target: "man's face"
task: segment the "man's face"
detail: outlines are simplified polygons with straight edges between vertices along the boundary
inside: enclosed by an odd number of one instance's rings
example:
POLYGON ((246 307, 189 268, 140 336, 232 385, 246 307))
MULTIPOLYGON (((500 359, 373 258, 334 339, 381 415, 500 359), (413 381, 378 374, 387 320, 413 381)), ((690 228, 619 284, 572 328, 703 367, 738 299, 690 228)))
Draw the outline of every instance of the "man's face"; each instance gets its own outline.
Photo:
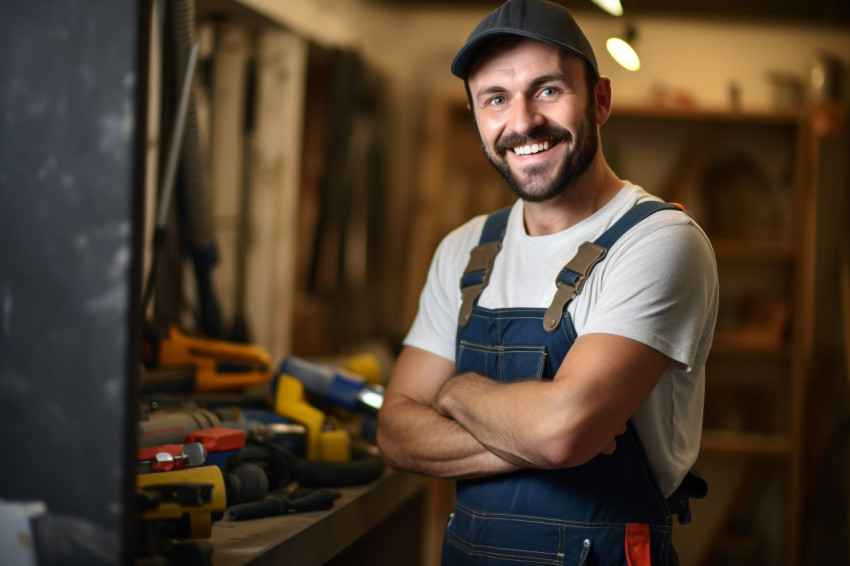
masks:
POLYGON ((497 52, 478 64, 468 78, 472 107, 487 158, 509 183, 514 192, 523 200, 537 202, 548 200, 566 191, 587 169, 597 153, 598 141, 594 100, 586 88, 584 61, 548 44, 523 38, 518 43, 497 52))

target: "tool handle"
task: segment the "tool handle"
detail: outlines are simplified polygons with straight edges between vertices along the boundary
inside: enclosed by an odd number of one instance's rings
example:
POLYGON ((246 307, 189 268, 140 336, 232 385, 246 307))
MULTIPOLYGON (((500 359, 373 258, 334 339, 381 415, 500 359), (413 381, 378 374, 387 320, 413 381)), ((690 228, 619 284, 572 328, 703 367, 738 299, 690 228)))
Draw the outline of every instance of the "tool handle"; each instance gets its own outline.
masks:
POLYGON ((335 500, 340 498, 342 494, 340 492, 326 489, 320 489, 315 491, 311 491, 299 497, 290 497, 289 510, 295 512, 302 511, 329 510, 333 505, 335 500))
POLYGON ((289 505, 285 499, 281 498, 272 498, 259 501, 239 504, 228 507, 226 511, 226 516, 229 520, 238 521, 254 519, 284 514, 288 511, 289 505))
POLYGON ((384 463, 381 455, 366 455, 344 462, 304 461, 302 471, 301 485, 305 487, 348 486, 364 485, 380 477, 384 469, 384 463))

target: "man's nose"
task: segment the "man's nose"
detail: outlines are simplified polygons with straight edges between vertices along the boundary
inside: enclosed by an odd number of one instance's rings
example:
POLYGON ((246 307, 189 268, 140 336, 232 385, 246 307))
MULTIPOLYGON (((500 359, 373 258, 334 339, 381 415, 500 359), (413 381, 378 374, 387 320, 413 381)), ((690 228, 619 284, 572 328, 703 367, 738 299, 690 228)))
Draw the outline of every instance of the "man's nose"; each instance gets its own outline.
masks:
POLYGON ((516 132, 525 135, 539 126, 544 122, 544 118, 536 104, 533 101, 523 97, 518 97, 514 102, 512 106, 511 121, 511 129, 516 132))

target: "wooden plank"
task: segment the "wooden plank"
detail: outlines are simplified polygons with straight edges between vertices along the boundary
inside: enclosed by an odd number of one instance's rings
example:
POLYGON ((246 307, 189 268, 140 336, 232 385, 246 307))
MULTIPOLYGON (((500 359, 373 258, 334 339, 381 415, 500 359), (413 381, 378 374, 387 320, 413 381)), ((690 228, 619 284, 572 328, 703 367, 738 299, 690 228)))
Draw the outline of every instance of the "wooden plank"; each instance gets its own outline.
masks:
POLYGON ((818 140, 814 139, 806 126, 799 130, 797 145, 797 168, 794 183, 795 224, 794 229, 795 240, 800 242, 795 284, 794 320, 791 338, 796 347, 792 363, 790 393, 789 429, 791 437, 791 455, 787 491, 786 557, 789 565, 799 564, 802 557, 803 503, 803 455, 805 451, 805 414, 807 383, 814 369, 817 296, 818 207, 819 203, 818 184, 818 140))
POLYGON ((406 294, 401 313, 404 326, 409 327, 413 320, 418 309, 419 296, 426 279, 430 259, 434 251, 437 237, 436 219, 440 216, 442 199, 446 157, 443 145, 449 138, 449 124, 450 108, 453 102, 443 97, 435 97, 429 108, 427 142, 422 163, 422 174, 417 193, 411 223, 411 239, 406 260, 406 294))
POLYGON ((701 451, 710 452, 750 455, 756 455, 783 458, 789 456, 791 448, 789 435, 752 433, 731 431, 704 430, 701 443, 701 451))
POLYGON ((213 208, 213 228, 218 246, 219 262, 213 274, 226 333, 235 310, 238 263, 240 197, 244 190, 243 181, 245 166, 243 157, 244 131, 244 116, 246 88, 246 72, 251 50, 251 37, 245 28, 224 23, 217 28, 213 64, 212 107, 213 117, 211 127, 211 184, 213 208))
POLYGON ((258 119, 252 142, 251 167, 250 227, 248 254, 246 308, 251 325, 253 341, 266 347, 274 360, 280 360, 291 347, 291 324, 294 308, 298 216, 299 209, 303 100, 306 77, 307 44, 305 40, 284 31, 262 31, 258 39, 257 110, 258 119))

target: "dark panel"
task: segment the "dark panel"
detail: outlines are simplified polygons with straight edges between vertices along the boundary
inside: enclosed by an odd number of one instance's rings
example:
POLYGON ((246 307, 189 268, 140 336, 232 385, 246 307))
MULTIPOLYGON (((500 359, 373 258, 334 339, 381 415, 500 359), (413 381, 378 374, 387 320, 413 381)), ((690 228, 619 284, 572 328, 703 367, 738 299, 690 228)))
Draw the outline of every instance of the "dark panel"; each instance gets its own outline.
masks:
POLYGON ((52 539, 38 538, 39 552, 58 552, 59 545, 85 540, 93 549, 70 548, 75 564, 124 563, 129 555, 122 538, 129 532, 132 473, 129 463, 136 417, 133 391, 138 364, 139 241, 142 182, 143 77, 137 70, 147 49, 142 30, 146 3, 141 0, 22 0, 3 3, 0 25, 0 391, 0 451, 5 459, 0 476, 0 502, 41 501, 48 507, 37 527, 59 526, 52 539))

